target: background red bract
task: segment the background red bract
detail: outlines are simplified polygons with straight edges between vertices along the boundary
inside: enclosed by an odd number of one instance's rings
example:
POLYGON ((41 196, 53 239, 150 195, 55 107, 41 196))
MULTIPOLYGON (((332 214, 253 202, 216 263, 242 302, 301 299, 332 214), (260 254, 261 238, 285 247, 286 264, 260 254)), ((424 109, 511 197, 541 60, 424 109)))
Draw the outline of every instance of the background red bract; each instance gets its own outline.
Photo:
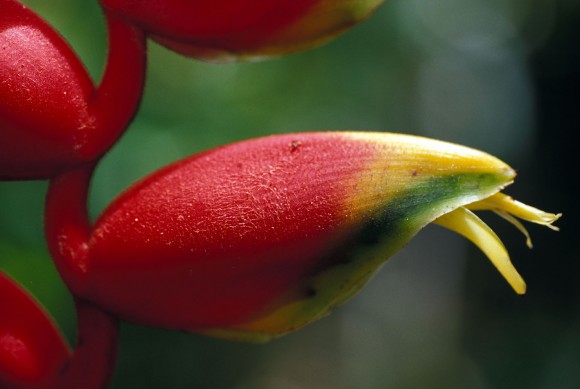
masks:
POLYGON ((320 0, 300 0, 296 1, 276 0, 243 1, 223 0, 213 1, 197 0, 191 1, 183 0, 145 1, 123 0, 102 0, 103 5, 114 11, 125 15, 129 18, 136 21, 146 29, 160 35, 181 38, 212 38, 238 33, 259 23, 264 23, 272 14, 279 15, 279 23, 271 24, 270 28, 274 29, 291 22, 298 16, 304 13, 315 3, 320 0))
POLYGON ((229 62, 279 56, 317 46, 327 42, 340 33, 345 31, 370 15, 384 0, 299 0, 237 1, 223 0, 211 2, 200 0, 195 1, 177 0, 160 1, 105 0, 101 3, 111 11, 137 24, 151 35, 149 36, 172 50, 187 56, 212 62, 229 62))

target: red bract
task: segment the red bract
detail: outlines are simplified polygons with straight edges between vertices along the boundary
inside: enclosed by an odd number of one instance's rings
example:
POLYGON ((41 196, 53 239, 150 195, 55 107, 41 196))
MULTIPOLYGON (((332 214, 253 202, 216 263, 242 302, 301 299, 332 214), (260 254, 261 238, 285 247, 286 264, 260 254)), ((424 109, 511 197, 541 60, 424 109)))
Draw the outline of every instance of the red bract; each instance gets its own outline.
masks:
POLYGON ((21 178, 48 176, 68 165, 78 163, 79 157, 77 150, 85 144, 85 128, 94 126, 89 115, 87 103, 94 91, 93 85, 85 69, 68 45, 51 27, 25 7, 13 0, 1 0, 0 27, 0 138, 0 177, 21 178))
POLYGON ((47 314, 29 294, 0 271, 0 387, 4 389, 57 389, 56 382, 57 378, 65 367, 71 353, 61 334, 47 314))
MULTIPOLYGON (((107 209, 90 230, 84 209, 90 170, 72 172, 52 181, 47 204, 47 237, 58 267, 66 282, 76 294, 128 320, 142 324, 187 330, 223 336, 263 340, 294 330, 320 317, 360 289, 385 260, 400 249, 425 225, 461 206, 489 197, 511 182, 515 173, 503 162, 482 152, 433 140, 393 134, 335 133, 313 133, 268 137, 226 146, 191 157, 159 171, 128 190, 107 209)), ((507 256, 499 260, 503 269, 512 270, 507 256)))
POLYGON ((61 36, 39 17, 15 0, 0 0, 0 179, 38 179, 49 178, 62 171, 93 160, 102 155, 125 129, 135 110, 141 95, 144 67, 144 39, 138 30, 107 15, 110 43, 110 53, 106 71, 99 88, 95 88, 87 72, 78 58, 61 36))
POLYGON ((127 17, 149 32, 153 38, 172 49, 188 56, 215 61, 225 61, 238 59, 280 55, 322 44, 368 16, 383 0, 269 0, 247 1, 219 0, 215 1, 201 0, 100 0, 106 7, 127 17))

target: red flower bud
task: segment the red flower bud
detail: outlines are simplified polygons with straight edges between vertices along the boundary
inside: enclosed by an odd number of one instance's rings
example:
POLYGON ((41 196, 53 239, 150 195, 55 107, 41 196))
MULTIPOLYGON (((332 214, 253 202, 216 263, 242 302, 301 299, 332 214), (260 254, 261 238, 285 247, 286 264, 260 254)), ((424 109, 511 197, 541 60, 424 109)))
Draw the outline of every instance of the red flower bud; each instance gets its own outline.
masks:
POLYGON ((292 331, 321 316, 359 290, 379 267, 427 224, 435 221, 469 238, 482 248, 518 293, 523 293, 526 287, 496 235, 465 207, 470 204, 476 209, 494 209, 549 226, 557 217, 497 196, 497 192, 512 181, 515 173, 505 163, 483 152, 438 141, 396 134, 334 133, 313 133, 268 137, 230 145, 203 153, 166 167, 126 191, 97 220, 92 233, 82 233, 86 220, 75 196, 83 200, 90 171, 73 172, 54 181, 48 196, 47 235, 64 280, 77 294, 132 322, 224 336, 260 340, 292 331))
POLYGON ((60 172, 96 159, 105 152, 125 129, 134 112, 141 96, 144 67, 144 38, 139 30, 107 15, 110 48, 106 71, 97 90, 83 65, 62 37, 50 26, 39 17, 16 0, 0 0, 0 179, 40 179, 49 178, 60 172))
POLYGON ((65 166, 78 163, 80 158, 76 151, 85 143, 85 128, 93 126, 88 112, 87 103, 94 91, 93 85, 85 69, 68 45, 48 24, 15 0, 1 0, 0 27, 0 138, 0 178, 32 178, 49 176, 65 166))
POLYGON ((323 43, 367 17, 384 0, 263 0, 247 1, 217 0, 213 1, 201 0, 164 0, 160 1, 144 0, 101 0, 104 6, 129 18, 151 34, 154 39, 176 51, 192 57, 215 61, 229 61, 242 58, 275 56, 309 48, 323 43))
POLYGON ((47 314, 29 294, 0 271, 0 387, 4 389, 56 389, 57 378, 66 365, 71 353, 62 335, 47 314))

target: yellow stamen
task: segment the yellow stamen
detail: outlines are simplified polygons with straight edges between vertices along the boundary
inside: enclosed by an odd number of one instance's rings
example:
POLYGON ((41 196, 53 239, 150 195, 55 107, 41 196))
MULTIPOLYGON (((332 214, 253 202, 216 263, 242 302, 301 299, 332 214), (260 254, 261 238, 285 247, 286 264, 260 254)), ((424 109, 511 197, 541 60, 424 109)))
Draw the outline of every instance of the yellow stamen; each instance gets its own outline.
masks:
POLYGON ((517 219, 513 216, 507 212, 502 210, 494 210, 494 213, 501 217, 513 225, 525 236, 526 240, 526 244, 531 250, 533 247, 532 241, 529 233, 523 224, 517 219))
POLYGON ((455 232, 465 237, 471 241, 482 250, 506 280, 518 294, 525 294, 526 290, 526 284, 511 262, 507 251, 499 238, 480 218, 464 207, 460 207, 438 218, 434 222, 455 232))
POLYGON ((545 226, 553 230, 557 231, 560 229, 552 224, 561 217, 561 214, 556 214, 548 213, 522 203, 513 199, 513 198, 502 193, 497 193, 485 199, 470 204, 465 207, 471 210, 486 210, 503 211, 514 216, 527 221, 545 226))

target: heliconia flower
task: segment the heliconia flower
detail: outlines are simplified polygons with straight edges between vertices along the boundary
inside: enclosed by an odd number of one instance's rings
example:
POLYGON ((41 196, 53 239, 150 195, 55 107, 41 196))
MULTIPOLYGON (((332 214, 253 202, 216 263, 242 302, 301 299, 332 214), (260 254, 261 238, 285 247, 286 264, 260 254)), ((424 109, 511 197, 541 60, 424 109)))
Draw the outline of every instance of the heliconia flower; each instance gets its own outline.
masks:
POLYGON ((133 115, 141 95, 144 64, 144 39, 142 32, 136 28, 107 15, 110 43, 109 58, 106 71, 97 89, 83 65, 68 44, 49 24, 16 0, 0 0, 0 179, 40 179, 49 178, 62 171, 94 160, 102 155, 120 135, 133 115))
POLYGON ((101 0, 104 6, 127 17, 149 32, 154 39, 171 49, 191 57, 220 62, 277 56, 323 44, 367 17, 383 0, 226 0, 138 0, 101 0))
POLYGON ((0 387, 4 389, 58 389, 56 385, 57 378, 63 369, 69 358, 71 353, 62 335, 44 309, 25 291, 0 271, 0 387))
MULTIPOLYGON (((434 222, 466 236, 481 248, 517 293, 525 293, 525 283, 514 268, 500 239, 469 210, 491 209, 513 221, 517 217, 548 226, 559 217, 522 204, 499 192, 515 178, 514 170, 497 158, 473 149, 419 137, 384 133, 328 132, 274 136, 233 144, 202 153, 171 165, 153 174, 125 192, 98 218, 90 235, 73 255, 62 249, 72 237, 62 228, 49 225, 47 233, 61 273, 76 293, 130 321, 236 339, 265 340, 297 329, 325 315, 360 289, 388 258, 400 250, 427 224, 434 222)), ((49 197, 49 218, 70 207, 70 199, 60 200, 60 194, 71 192, 65 179, 53 183, 49 197), (61 200, 62 209, 50 204, 61 200)))

